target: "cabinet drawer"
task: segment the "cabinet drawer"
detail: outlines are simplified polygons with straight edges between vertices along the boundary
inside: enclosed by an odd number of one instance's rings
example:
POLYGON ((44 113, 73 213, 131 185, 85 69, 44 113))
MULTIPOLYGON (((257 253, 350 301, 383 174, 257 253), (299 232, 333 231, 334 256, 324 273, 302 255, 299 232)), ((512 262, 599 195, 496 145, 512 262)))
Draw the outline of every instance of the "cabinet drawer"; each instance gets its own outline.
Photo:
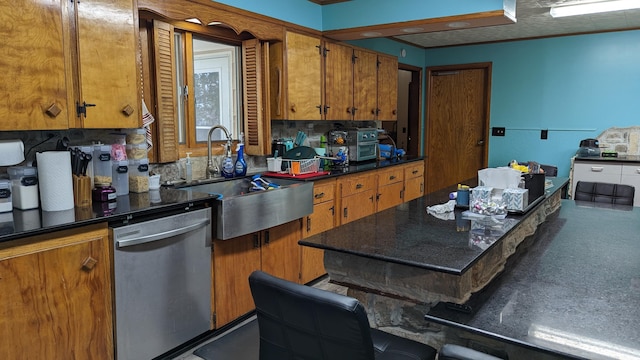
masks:
POLYGON ((375 176, 371 176, 374 174, 369 172, 369 175, 363 176, 350 176, 340 180, 340 185, 341 197, 343 197, 362 192, 375 189, 375 176))
POLYGON ((422 162, 418 162, 415 164, 405 166, 404 171, 405 180, 406 179, 414 178, 416 177, 420 177, 424 175, 424 163, 422 162))
POLYGON ((628 165, 627 166, 626 164, 622 166, 622 175, 625 176, 631 176, 635 175, 640 177, 640 164, 628 165))
POLYGON ((600 164, 588 163, 584 164, 580 163, 576 163, 574 166, 574 178, 585 181, 598 181, 598 178, 601 176, 611 175, 620 176, 622 171, 622 166, 619 164, 600 164))
POLYGON ((394 168, 386 170, 382 170, 378 172, 378 187, 386 185, 404 181, 404 169, 399 166, 395 166, 394 168))
POLYGON ((314 204, 317 204, 325 202, 334 200, 335 196, 335 190, 336 184, 335 180, 332 180, 328 182, 318 182, 314 183, 313 198, 314 204))

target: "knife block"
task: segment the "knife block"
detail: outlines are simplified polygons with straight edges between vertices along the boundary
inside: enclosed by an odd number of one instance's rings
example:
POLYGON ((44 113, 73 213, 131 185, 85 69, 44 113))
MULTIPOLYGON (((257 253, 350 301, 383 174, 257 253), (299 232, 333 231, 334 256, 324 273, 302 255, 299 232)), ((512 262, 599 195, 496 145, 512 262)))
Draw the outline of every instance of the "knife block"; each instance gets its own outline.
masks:
POLYGON ((90 206, 92 202, 91 197, 91 178, 87 176, 81 175, 83 176, 73 175, 74 206, 79 207, 90 206))

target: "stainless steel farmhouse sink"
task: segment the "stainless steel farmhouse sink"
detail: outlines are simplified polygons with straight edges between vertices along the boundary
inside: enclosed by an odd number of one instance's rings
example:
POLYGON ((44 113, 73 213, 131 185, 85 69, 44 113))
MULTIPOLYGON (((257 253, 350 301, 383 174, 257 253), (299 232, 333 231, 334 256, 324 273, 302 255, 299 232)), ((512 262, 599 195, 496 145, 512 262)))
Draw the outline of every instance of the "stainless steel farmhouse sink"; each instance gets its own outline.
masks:
POLYGON ((268 182, 278 184, 279 188, 261 191, 252 191, 251 177, 246 177, 179 188, 179 190, 219 195, 215 201, 213 218, 217 239, 226 240, 239 236, 266 229, 303 217, 312 213, 313 209, 313 183, 282 179, 263 177, 268 182))

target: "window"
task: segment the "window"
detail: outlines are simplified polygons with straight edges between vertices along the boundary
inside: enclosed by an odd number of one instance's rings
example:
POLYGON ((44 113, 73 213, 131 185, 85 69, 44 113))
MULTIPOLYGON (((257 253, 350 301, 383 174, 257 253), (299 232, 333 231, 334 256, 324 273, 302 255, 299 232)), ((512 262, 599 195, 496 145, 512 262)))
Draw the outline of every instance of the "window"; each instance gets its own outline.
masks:
MULTIPOLYGON (((205 146, 209 129, 216 125, 222 125, 228 129, 234 139, 238 139, 242 126, 241 95, 241 66, 240 61, 241 47, 222 43, 201 37, 197 37, 188 32, 175 32, 175 78, 177 102, 178 130, 178 137, 181 148, 191 149, 205 146)), ((217 131, 212 134, 212 141, 227 139, 222 131, 217 131)))

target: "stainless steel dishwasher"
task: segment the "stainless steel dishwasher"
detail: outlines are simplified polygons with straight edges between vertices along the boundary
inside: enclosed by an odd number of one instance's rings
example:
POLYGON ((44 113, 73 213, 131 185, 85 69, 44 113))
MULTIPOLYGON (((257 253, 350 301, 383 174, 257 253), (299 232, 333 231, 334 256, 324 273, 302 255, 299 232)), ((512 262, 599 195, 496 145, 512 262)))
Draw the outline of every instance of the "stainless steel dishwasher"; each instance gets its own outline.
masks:
POLYGON ((206 208, 153 219, 112 228, 114 244, 115 311, 116 353, 118 360, 152 359, 209 330, 211 317, 211 210, 206 208))

